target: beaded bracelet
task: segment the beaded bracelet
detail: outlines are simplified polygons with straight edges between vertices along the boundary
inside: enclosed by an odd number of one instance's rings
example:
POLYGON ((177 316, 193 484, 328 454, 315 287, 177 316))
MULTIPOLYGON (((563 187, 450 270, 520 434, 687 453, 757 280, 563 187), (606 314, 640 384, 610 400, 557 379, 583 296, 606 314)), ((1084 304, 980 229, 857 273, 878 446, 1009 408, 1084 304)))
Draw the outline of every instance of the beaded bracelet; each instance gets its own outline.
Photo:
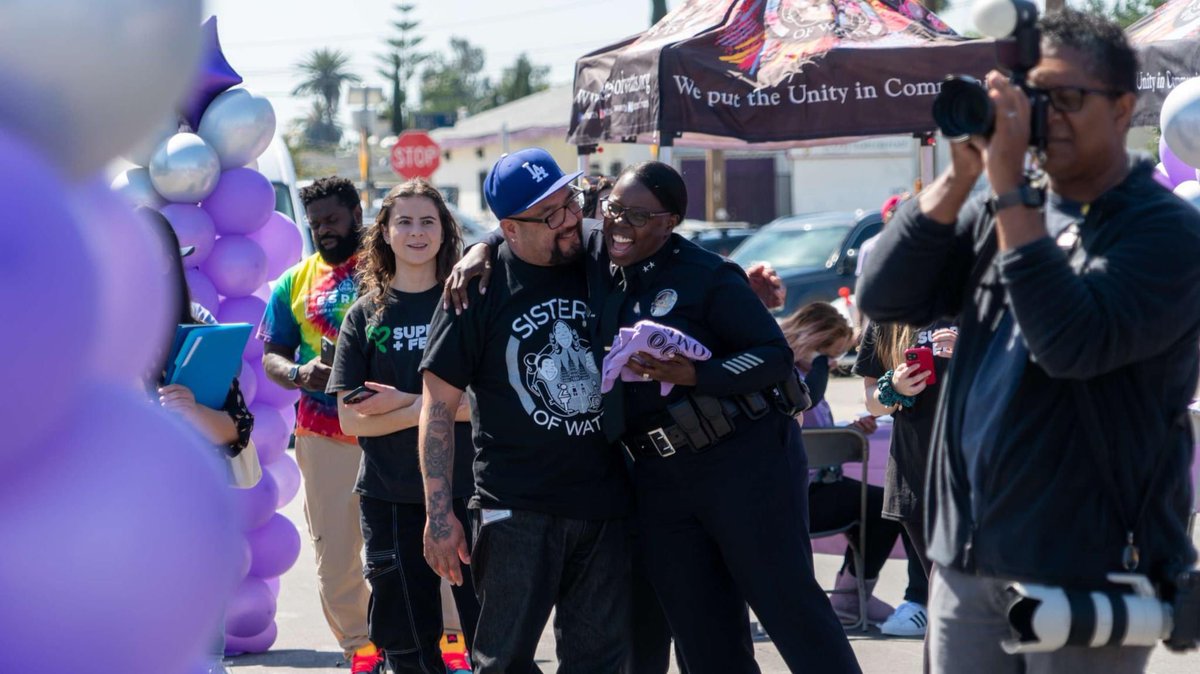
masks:
POLYGON ((915 402, 914 396, 906 396, 901 394, 894 389, 892 381, 894 371, 890 370, 878 379, 877 386, 879 402, 886 407, 893 407, 898 405, 907 408, 911 408, 915 402))

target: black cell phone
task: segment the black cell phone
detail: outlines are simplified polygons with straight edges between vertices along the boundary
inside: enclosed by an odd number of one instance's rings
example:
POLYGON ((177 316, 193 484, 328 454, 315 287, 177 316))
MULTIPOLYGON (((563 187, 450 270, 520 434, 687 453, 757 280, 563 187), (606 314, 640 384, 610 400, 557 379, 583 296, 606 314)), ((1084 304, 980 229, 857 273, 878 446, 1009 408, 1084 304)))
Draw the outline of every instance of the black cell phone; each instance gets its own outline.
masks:
POLYGON ((337 343, 323 336, 321 339, 321 345, 320 362, 331 367, 334 363, 337 343))
POLYGON ((351 391, 344 397, 343 402, 346 404, 355 404, 363 401, 373 396, 379 392, 364 385, 351 391))

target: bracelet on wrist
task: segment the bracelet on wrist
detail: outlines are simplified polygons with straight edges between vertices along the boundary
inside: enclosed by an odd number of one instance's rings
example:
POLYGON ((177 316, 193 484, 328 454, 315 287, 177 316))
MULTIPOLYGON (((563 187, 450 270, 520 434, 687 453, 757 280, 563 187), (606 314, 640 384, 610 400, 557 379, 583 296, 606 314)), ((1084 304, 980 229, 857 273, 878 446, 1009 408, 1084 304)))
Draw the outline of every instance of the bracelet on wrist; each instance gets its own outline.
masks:
POLYGON ((889 370, 883 376, 878 379, 877 386, 879 403, 887 407, 891 407, 900 406, 906 408, 911 408, 915 402, 915 397, 901 394, 895 390, 892 380, 895 371, 889 370))

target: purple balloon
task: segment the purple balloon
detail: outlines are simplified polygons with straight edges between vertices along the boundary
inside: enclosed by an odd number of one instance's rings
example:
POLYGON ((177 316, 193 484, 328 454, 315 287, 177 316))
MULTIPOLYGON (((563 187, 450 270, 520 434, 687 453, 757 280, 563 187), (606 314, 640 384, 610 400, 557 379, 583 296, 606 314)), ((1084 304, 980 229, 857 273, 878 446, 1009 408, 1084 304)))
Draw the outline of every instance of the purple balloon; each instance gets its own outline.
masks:
POLYGON ((1160 159, 1167 173, 1171 180, 1172 187, 1176 187, 1183 182, 1196 179, 1196 169, 1190 166, 1177 157, 1166 144, 1165 139, 1160 138, 1159 149, 1160 159))
MULTIPOLYGON (((218 320, 222 323, 248 323, 253 326, 256 331, 266 310, 266 304, 260 299, 251 295, 246 297, 228 298, 221 302, 217 315, 218 320)), ((253 334, 247 342, 243 357, 250 360, 262 360, 264 341, 257 339, 253 334)))
POLYGON ((239 387, 242 393, 244 401, 248 406, 253 404, 256 395, 257 389, 258 376, 253 365, 249 362, 243 361, 241 369, 238 378, 239 387))
POLYGON ((1159 163, 1156 168, 1152 173, 1152 176, 1157 183, 1169 190, 1173 190, 1174 187, 1170 178, 1165 171, 1162 163, 1159 163))
POLYGON ((229 604, 225 614, 225 631, 227 635, 242 638, 250 638, 262 633, 274 620, 276 612, 276 599, 269 587, 262 579, 250 575, 240 583, 229 604))
POLYGON ((216 235, 213 221, 206 211, 197 206, 188 204, 170 204, 159 210, 170 223, 179 241, 180 247, 194 246, 195 250, 183 260, 186 267, 198 267, 208 258, 215 243, 216 235))
POLYGON ((7 483, 0 491, 0 598, 0 632, 7 647, 0 649, 0 672, 44 671, 46 653, 61 647, 62 634, 71 634, 72 647, 85 648, 90 662, 103 663, 104 672, 145 671, 148 648, 154 652, 155 671, 178 672, 200 660, 237 580, 238 537, 229 491, 214 449, 172 415, 152 405, 134 390, 112 385, 93 385, 83 391, 86 403, 74 408, 57 405, 60 432, 25 455, 45 459, 26 462, 6 475, 7 483), (52 532, 70 532, 72 550, 48 551, 46 538, 52 532))
POLYGON ((201 269, 209 278, 220 295, 235 298, 251 295, 259 286, 266 282, 266 255, 258 244, 244 236, 226 235, 218 239, 209 257, 201 269))
POLYGON ((275 597, 278 598, 281 588, 281 582, 279 577, 273 577, 264 579, 270 589, 275 597))
POLYGON ((242 530, 247 531, 263 526, 274 515, 279 496, 279 489, 272 477, 264 471, 262 477, 254 487, 247 489, 233 489, 233 496, 238 515, 238 521, 242 530))
POLYGON ((268 257, 268 279, 277 279, 289 268, 299 262, 303 252, 303 241, 301 233, 296 223, 283 214, 276 211, 269 218, 264 226, 249 237, 261 245, 268 257))
POLYGON ((216 17, 213 16, 203 24, 203 43, 201 61, 191 92, 183 108, 184 115, 193 129, 198 129, 201 117, 211 102, 222 92, 241 83, 242 79, 230 65, 222 53, 218 36, 216 17))
POLYGON ((128 381, 144 378, 159 365, 178 319, 177 294, 174 285, 175 275, 167 273, 171 261, 166 256, 166 228, 159 223, 140 217, 118 196, 99 181, 76 187, 69 196, 69 202, 84 228, 92 259, 98 267, 101 314, 97 325, 90 327, 91 372, 101 379, 128 381))
POLYGON ((266 303, 270 303, 271 295, 272 291, 269 283, 261 286, 253 292, 253 296, 260 298, 266 303))
POLYGON ((239 555, 237 559, 238 563, 238 579, 244 579, 249 575, 252 559, 252 552, 249 543, 243 536, 240 539, 239 555))
POLYGON ((257 403, 249 408, 255 419, 255 423, 252 435, 259 454, 260 463, 265 464, 271 463, 285 452, 292 429, 286 423, 284 416, 273 406, 257 403))
POLYGON ((299 389, 286 389, 269 380, 265 379, 259 382, 259 388, 257 394, 257 402, 261 404, 282 408, 293 405, 298 401, 300 394, 299 389))
POLYGON ((280 513, 275 513, 264 526, 246 533, 246 538, 250 542, 252 553, 251 575, 262 578, 283 575, 295 562, 300 552, 300 536, 296 528, 289 519, 280 513))
POLYGON ((192 301, 201 305, 211 313, 215 314, 219 307, 219 295, 215 287, 206 274, 198 269, 186 269, 185 274, 192 301))
POLYGON ((269 472, 278 486, 279 495, 276 507, 282 508, 291 502, 299 492, 302 476, 297 463, 291 456, 285 453, 276 460, 263 466, 264 472, 269 472))
POLYGON ((233 168, 223 172, 215 189, 201 204, 212 218, 219 234, 249 234, 257 231, 265 225, 274 209, 275 201, 274 188, 265 176, 249 168, 233 168))
MULTIPOLYGON (((9 251, 0 267, 0 285, 12 293, 0 306, 0 353, 5 353, 4 377, 11 384, 0 391, 0 421, 6 435, 0 443, 0 467, 15 459, 26 463, 38 455, 29 451, 37 439, 63 424, 63 404, 70 401, 84 373, 93 366, 94 350, 90 343, 106 309, 100 300, 108 296, 99 287, 103 282, 75 215, 71 213, 64 198, 68 189, 42 156, 16 138, 0 130, 0 183, 5 186, 0 198, 5 220, 5 249, 9 251)), ((151 338, 144 335, 124 335, 133 341, 151 338)), ((0 471, 0 483, 9 476, 0 471)), ((104 227, 103 223, 90 223, 91 227, 104 227)))
POLYGON ((225 655, 232 656, 248 653, 262 653, 268 651, 277 639, 278 631, 276 623, 272 622, 262 633, 249 638, 242 638, 226 634, 225 655))

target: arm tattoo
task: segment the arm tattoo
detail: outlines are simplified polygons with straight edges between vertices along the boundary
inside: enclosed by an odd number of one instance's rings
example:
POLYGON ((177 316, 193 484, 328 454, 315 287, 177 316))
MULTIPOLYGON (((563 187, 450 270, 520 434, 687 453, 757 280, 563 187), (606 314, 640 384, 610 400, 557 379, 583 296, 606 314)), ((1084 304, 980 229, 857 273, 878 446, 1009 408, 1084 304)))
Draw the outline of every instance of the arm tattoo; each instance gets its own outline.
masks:
POLYGON ((428 418, 425 422, 420 455, 422 471, 425 479, 426 493, 426 508, 432 537, 436 540, 442 540, 451 533, 448 518, 452 516, 451 497, 454 452, 453 413, 444 402, 436 401, 429 408, 428 418))

